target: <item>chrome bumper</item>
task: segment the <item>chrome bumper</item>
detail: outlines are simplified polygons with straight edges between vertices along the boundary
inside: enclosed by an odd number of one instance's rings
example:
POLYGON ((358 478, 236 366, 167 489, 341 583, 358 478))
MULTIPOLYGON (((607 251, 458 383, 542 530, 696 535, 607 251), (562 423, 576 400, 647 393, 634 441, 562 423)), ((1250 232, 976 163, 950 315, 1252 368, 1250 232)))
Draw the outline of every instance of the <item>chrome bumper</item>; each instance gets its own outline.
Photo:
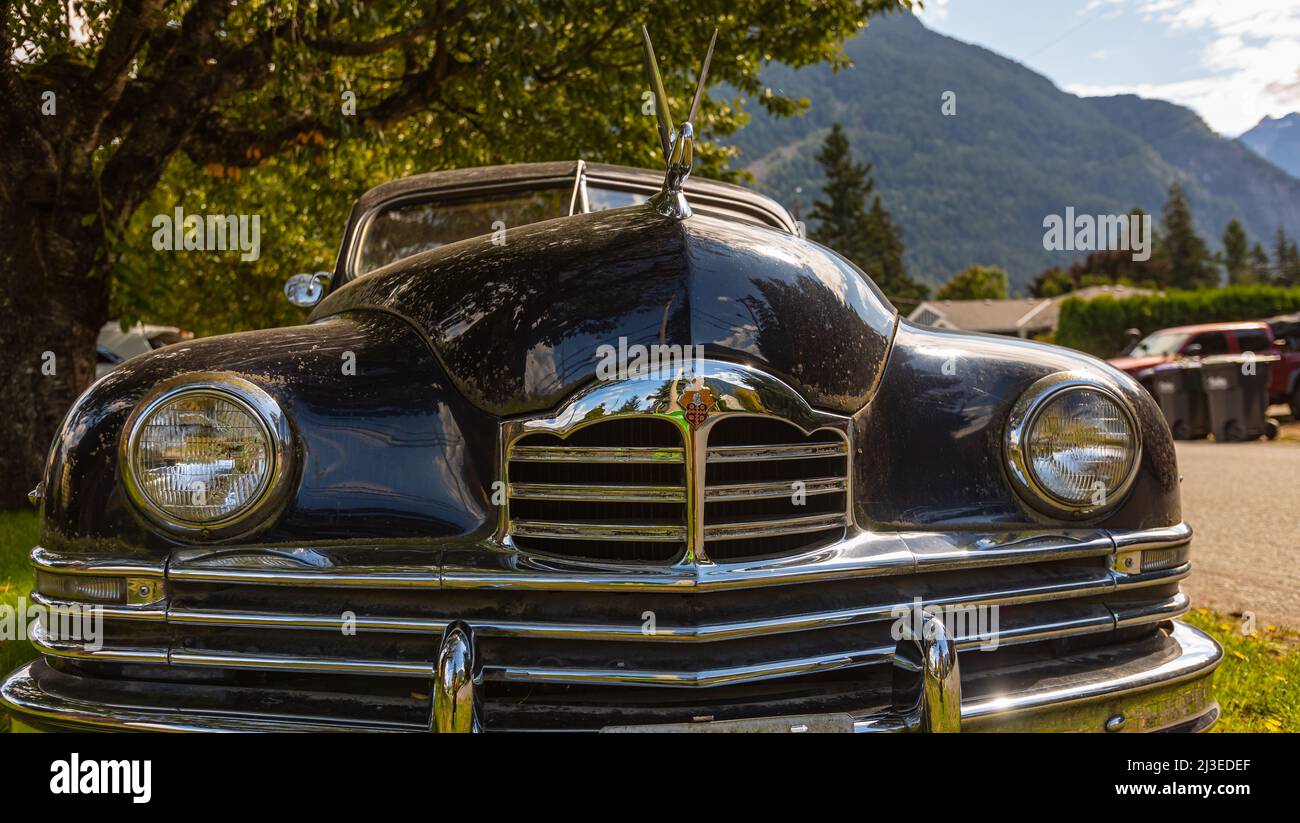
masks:
MULTIPOLYGON (((960 722, 952 701, 961 696, 955 652, 949 639, 918 643, 921 690, 916 712, 858 717, 836 716, 831 726, 861 733, 919 730, 1006 731, 1203 731, 1217 721, 1219 709, 1210 692, 1210 676, 1222 660, 1222 650, 1210 636, 1176 620, 1161 626, 1168 645, 1167 654, 1108 668, 1087 667, 1066 675, 1040 680, 1034 687, 1017 692, 960 701, 960 722)), ((0 704, 11 715, 14 731, 83 730, 187 731, 383 731, 384 727, 343 726, 313 719, 264 718, 200 713, 178 713, 163 706, 102 704, 45 689, 40 681, 49 664, 37 660, 12 673, 0 686, 0 704)), ((433 712, 435 730, 475 731, 472 684, 455 667, 473 665, 459 646, 439 658, 433 712)), ((753 723, 732 728, 796 731, 829 727, 805 719, 769 718, 761 726, 753 723)), ((727 723, 688 724, 687 731, 728 731, 727 723)), ((459 631, 450 631, 443 642, 463 645, 466 637, 459 631)))

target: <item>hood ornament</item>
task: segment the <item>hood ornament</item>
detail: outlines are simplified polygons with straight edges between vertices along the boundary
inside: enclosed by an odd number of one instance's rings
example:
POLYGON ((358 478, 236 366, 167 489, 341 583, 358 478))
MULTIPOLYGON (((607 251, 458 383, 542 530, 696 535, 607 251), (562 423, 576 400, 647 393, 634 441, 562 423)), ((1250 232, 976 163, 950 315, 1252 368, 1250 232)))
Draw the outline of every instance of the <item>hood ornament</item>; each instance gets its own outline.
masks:
POLYGON ((659 137, 667 167, 662 190, 649 199, 650 205, 662 215, 679 219, 690 218, 692 211, 682 189, 693 167, 694 122, 707 82, 707 75, 718 33, 715 27, 698 79, 694 97, 687 118, 674 129, 662 79, 648 31, 643 24, 641 28, 644 43, 647 75, 654 101, 659 137))

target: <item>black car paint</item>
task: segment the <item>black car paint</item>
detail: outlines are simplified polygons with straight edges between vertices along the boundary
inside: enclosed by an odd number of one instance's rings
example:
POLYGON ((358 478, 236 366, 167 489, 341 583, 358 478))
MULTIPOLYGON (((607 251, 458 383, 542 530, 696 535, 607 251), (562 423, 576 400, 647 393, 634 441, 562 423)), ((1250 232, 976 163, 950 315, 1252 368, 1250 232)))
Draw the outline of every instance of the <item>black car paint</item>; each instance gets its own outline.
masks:
POLYGON ((550 408, 592 377, 595 345, 618 341, 703 345, 707 356, 754 365, 787 380, 818 407, 853 415, 856 516, 862 529, 1011 529, 1049 522, 1021 502, 1005 477, 1002 438, 1008 408, 1038 377, 1074 368, 1104 375, 1136 410, 1144 445, 1140 474, 1124 502, 1093 525, 1135 528, 1177 524, 1180 519, 1173 442, 1154 402, 1135 382, 1095 359, 1068 350, 1015 340, 918 328, 901 321, 873 284, 843 259, 818 246, 778 232, 698 217, 680 223, 635 206, 512 229, 502 247, 485 238, 463 241, 380 270, 337 291, 318 307, 308 325, 214 337, 140 355, 91 387, 71 411, 49 457, 42 543, 61 552, 165 555, 180 543, 157 533, 125 497, 118 474, 118 445, 126 416, 157 382, 190 371, 229 370, 261 386, 279 402, 293 423, 300 453, 296 492, 285 508, 235 544, 332 545, 352 551, 425 556, 450 548, 493 552, 491 497, 498 464, 497 423, 501 416, 550 408), (550 363, 528 356, 541 345, 550 349, 550 363), (347 353, 355 355, 355 376, 342 369, 347 353))
POLYGON ((632 207, 547 221, 508 231, 502 243, 488 235, 438 248, 363 277, 330 295, 312 314, 317 318, 343 311, 374 310, 400 314, 426 336, 461 392, 484 410, 501 417, 550 409, 596 374, 598 347, 625 338, 628 345, 704 346, 704 355, 761 367, 798 389, 811 404, 848 414, 864 406, 880 376, 897 314, 880 292, 847 261, 815 244, 763 228, 701 216, 682 221, 666 218, 647 207, 632 207))

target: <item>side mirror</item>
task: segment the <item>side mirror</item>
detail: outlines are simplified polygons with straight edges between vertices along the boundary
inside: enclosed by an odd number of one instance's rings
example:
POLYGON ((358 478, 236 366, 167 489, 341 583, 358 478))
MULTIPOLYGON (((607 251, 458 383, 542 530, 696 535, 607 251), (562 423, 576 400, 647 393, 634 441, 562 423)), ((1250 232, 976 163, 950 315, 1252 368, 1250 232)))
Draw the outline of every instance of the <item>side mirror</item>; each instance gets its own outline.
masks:
POLYGON ((308 308, 315 305, 324 297, 326 286, 330 283, 332 276, 331 272, 318 271, 313 274, 301 273, 291 276, 286 282, 284 289, 285 294, 289 302, 297 307, 308 308))
POLYGON ((1183 355, 1186 357, 1197 357, 1201 356, 1202 350, 1202 345, 1198 343, 1193 343, 1184 348, 1183 355))

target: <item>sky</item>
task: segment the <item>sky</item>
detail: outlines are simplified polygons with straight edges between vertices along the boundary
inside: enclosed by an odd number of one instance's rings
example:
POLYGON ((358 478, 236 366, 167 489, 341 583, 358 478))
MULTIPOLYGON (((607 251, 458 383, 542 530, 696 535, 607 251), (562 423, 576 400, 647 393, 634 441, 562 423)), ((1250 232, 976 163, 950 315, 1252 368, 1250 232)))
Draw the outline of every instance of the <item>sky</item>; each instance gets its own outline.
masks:
POLYGON ((918 15, 929 28, 962 41, 977 44, 1023 64, 1051 79, 1059 88, 1084 96, 1130 93, 1176 102, 1194 109, 1216 132, 1235 137, 1267 116, 1279 117, 1300 110, 1300 0, 928 0, 918 15))

